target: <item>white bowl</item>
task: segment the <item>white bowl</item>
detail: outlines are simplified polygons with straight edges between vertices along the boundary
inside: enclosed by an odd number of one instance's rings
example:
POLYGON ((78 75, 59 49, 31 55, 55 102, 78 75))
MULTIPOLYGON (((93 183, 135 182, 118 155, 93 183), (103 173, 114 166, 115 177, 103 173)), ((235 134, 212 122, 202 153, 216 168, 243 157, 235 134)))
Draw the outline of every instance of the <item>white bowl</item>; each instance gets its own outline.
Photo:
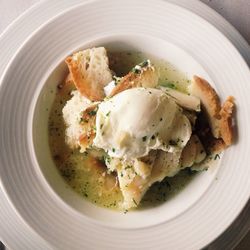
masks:
MULTIPOLYGON (((33 140, 35 147, 36 156, 40 167, 45 178, 56 193, 68 204, 83 214, 87 216, 112 227, 125 228, 136 228, 150 226, 168 221, 182 213, 198 200, 212 182, 218 169, 218 166, 210 168, 208 172, 199 174, 185 189, 163 204, 163 205, 142 210, 131 211, 125 215, 121 212, 113 211, 92 204, 78 195, 72 190, 68 186, 58 172, 52 158, 48 143, 48 120, 49 112, 57 90, 57 85, 63 81, 69 71, 64 61, 59 60, 58 65, 53 71, 45 83, 41 85, 42 89, 38 88, 39 97, 32 102, 36 104, 33 115, 33 140)), ((98 46, 104 46, 109 51, 141 51, 150 58, 150 55, 160 59, 164 59, 172 63, 174 67, 185 73, 190 79, 195 73, 210 80, 209 76, 199 64, 189 55, 184 51, 173 45, 163 40, 147 36, 129 35, 120 35, 103 37, 89 43, 84 44, 79 48, 74 49, 75 51, 98 46)), ((62 59, 65 60, 65 55, 62 59)))
POLYGON ((96 1, 73 8, 55 18, 42 27, 23 45, 10 64, 3 78, 0 91, 1 129, 0 133, 1 145, 0 170, 3 186, 7 195, 20 215, 35 231, 55 247, 60 249, 79 248, 85 249, 90 246, 96 249, 104 248, 115 249, 118 244, 123 248, 150 249, 155 248, 160 249, 167 245, 170 249, 177 248, 195 249, 203 247, 220 234, 237 216, 249 198, 250 186, 249 180, 250 172, 247 166, 249 158, 246 150, 250 140, 248 111, 249 101, 246 96, 249 91, 249 71, 245 63, 229 41, 209 24, 197 16, 181 8, 163 1, 131 1, 125 2, 111 0, 107 2, 96 1), (240 139, 236 145, 227 150, 220 166, 200 175, 180 194, 160 207, 126 214, 122 214, 96 207, 88 202, 77 198, 70 190, 64 188, 62 180, 55 170, 49 154, 45 131, 48 115, 42 108, 50 104, 53 98, 52 94, 45 92, 56 85, 48 86, 52 76, 59 80, 64 69, 58 66, 67 55, 80 48, 95 45, 119 45, 121 40, 129 48, 133 46, 149 53, 163 57, 190 74, 199 74, 214 84, 223 98, 230 93, 236 97, 238 110, 237 114, 240 139), (235 86, 235 82, 239 83, 240 88, 235 86), (31 131, 35 131, 34 138, 31 131))

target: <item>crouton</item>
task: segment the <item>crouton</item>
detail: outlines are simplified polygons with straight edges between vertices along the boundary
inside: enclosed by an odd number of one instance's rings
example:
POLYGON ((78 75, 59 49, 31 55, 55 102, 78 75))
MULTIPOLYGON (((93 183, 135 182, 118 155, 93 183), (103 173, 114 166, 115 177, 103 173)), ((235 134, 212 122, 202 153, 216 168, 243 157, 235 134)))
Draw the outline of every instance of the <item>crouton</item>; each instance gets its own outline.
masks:
POLYGON ((133 70, 123 77, 121 79, 114 89, 112 91, 110 95, 111 97, 127 89, 138 87, 153 88, 157 86, 158 82, 158 75, 154 67, 149 63, 145 66, 139 66, 141 70, 133 70))
POLYGON ((199 98, 200 99, 208 118, 209 124, 211 128, 213 136, 218 139, 220 135, 220 125, 219 121, 220 117, 220 112, 221 106, 219 98, 216 92, 207 81, 197 76, 193 76, 193 81, 189 88, 191 95, 193 95, 199 98))
POLYGON ((210 126, 213 137, 210 141, 209 146, 212 152, 218 152, 224 150, 228 146, 232 144, 233 140, 233 134, 232 119, 234 106, 235 106, 233 97, 229 96, 221 108, 221 106, 219 98, 215 90, 211 87, 209 83, 200 77, 195 76, 192 84, 190 87, 190 93, 200 98, 204 110, 207 114, 208 121, 210 126))
POLYGON ((111 72, 109 68, 109 64, 107 54, 105 48, 100 47, 98 48, 87 49, 76 53, 68 57, 65 61, 67 64, 73 81, 76 87, 80 92, 84 96, 89 99, 93 101, 99 101, 103 100, 105 96, 104 92, 104 88, 108 83, 112 81, 112 76, 111 72))
POLYGON ((232 121, 232 117, 234 106, 234 97, 230 96, 226 99, 226 100, 221 109, 220 112, 221 119, 220 120, 220 129, 221 137, 227 146, 231 145, 233 141, 233 132, 232 121))

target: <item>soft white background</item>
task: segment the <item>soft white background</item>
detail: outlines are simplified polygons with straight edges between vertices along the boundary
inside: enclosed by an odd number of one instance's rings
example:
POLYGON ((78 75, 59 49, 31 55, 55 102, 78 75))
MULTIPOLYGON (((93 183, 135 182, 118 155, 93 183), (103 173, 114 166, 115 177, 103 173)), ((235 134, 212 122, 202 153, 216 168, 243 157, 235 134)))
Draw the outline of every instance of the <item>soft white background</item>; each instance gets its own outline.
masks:
MULTIPOLYGON (((203 2, 213 8, 228 20, 243 36, 248 42, 250 45, 250 0, 200 0, 203 2)), ((33 4, 37 3, 40 0, 0 0, 0 33, 2 33, 5 28, 19 15, 21 14, 28 8, 33 4)), ((244 238, 236 249, 241 250, 250 249, 250 231, 244 238)), ((64 1, 71 1, 69 0, 61 0, 64 1)))

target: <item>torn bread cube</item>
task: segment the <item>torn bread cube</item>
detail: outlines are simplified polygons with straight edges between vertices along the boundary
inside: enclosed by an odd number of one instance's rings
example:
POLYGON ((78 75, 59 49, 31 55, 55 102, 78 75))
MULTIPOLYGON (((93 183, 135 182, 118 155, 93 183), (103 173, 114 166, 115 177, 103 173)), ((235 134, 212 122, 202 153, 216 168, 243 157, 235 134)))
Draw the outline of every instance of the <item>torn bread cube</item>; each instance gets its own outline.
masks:
POLYGON ((234 104, 234 98, 230 95, 225 102, 222 107, 218 96, 216 92, 207 81, 197 76, 194 76, 193 81, 189 88, 191 94, 199 98, 200 98, 201 102, 203 106, 204 110, 207 114, 208 121, 211 129, 212 134, 217 140, 213 140, 215 145, 214 149, 217 151, 221 151, 227 146, 231 145, 233 141, 233 128, 232 124, 234 104), (224 144, 219 140, 220 138, 223 140, 224 144))
POLYGON ((234 106, 234 97, 230 96, 226 99, 226 100, 222 107, 220 111, 220 118, 221 116, 220 123, 220 129, 221 137, 227 146, 231 145, 233 141, 233 132, 232 117, 234 106))
POLYGON ((112 76, 111 72, 109 68, 109 63, 106 50, 104 47, 99 47, 97 48, 87 49, 73 54, 73 56, 69 56, 65 61, 68 66, 72 79, 76 87, 80 92, 84 96, 89 99, 93 101, 100 101, 104 99, 105 95, 104 88, 108 83, 112 81, 112 76))
POLYGON ((142 64, 137 65, 126 75, 120 79, 118 83, 113 89, 111 92, 110 97, 111 97, 127 89, 139 87, 151 88, 155 88, 157 86, 158 82, 158 74, 153 66, 151 65, 150 60, 145 61, 141 63, 142 64))
POLYGON ((219 98, 216 92, 207 81, 197 76, 193 76, 193 81, 189 88, 190 94, 199 98, 204 108, 207 113, 208 118, 212 133, 215 138, 219 138, 220 136, 220 125, 219 121, 220 117, 220 112, 221 106, 219 98))

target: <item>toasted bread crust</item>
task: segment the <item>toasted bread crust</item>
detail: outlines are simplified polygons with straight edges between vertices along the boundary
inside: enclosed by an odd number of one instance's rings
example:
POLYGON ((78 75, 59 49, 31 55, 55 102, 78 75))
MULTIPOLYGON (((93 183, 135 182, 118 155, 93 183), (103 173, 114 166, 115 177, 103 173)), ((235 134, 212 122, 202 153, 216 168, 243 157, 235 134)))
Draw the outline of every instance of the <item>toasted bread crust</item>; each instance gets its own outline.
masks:
POLYGON ((111 97, 127 89, 133 88, 135 84, 134 85, 134 81, 136 77, 134 73, 131 72, 129 73, 121 79, 120 83, 113 89, 110 95, 110 97, 111 97))
POLYGON ((89 99, 93 101, 98 101, 103 100, 104 96, 105 96, 104 91, 102 88, 95 88, 90 80, 85 78, 84 77, 76 61, 70 56, 71 57, 67 57, 65 61, 68 66, 71 76, 72 79, 76 87, 80 92, 83 95, 89 99))
POLYGON ((73 85, 74 84, 72 78, 71 74, 69 73, 65 79, 65 85, 73 85))
POLYGON ((194 76, 193 87, 196 96, 200 98, 203 105, 207 113, 209 119, 209 123, 211 127, 212 131, 213 134, 215 138, 219 138, 220 136, 220 130, 219 126, 220 112, 221 107, 220 100, 216 92, 207 81, 197 76, 194 76))
POLYGON ((208 144, 207 149, 208 152, 214 154, 219 153, 226 149, 227 146, 226 146, 225 142, 221 139, 211 138, 211 139, 208 144))
POLYGON ((221 106, 219 98, 216 92, 210 85, 207 81, 199 77, 194 76, 194 80, 193 84, 195 84, 194 88, 196 88, 196 92, 200 93, 200 97, 203 104, 205 103, 204 108, 206 109, 212 133, 215 138, 211 142, 209 147, 212 152, 219 152, 229 146, 233 143, 233 129, 232 122, 233 110, 235 105, 234 102, 234 98, 231 96, 228 97, 222 107, 221 106))
POLYGON ((195 75, 194 78, 195 83, 204 95, 206 95, 206 97, 211 109, 211 115, 215 118, 219 119, 220 117, 219 113, 221 108, 220 100, 215 90, 214 89, 206 80, 195 75))
POLYGON ((235 105, 234 102, 234 97, 230 96, 226 99, 226 100, 221 109, 220 112, 221 119, 220 120, 220 129, 221 137, 227 146, 231 145, 233 142, 233 133, 232 120, 233 110, 235 105))
POLYGON ((118 85, 113 89, 110 95, 110 97, 111 97, 127 89, 138 87, 154 87, 157 85, 158 81, 158 77, 156 74, 154 67, 150 66, 145 68, 139 73, 130 72, 122 78, 118 85))

